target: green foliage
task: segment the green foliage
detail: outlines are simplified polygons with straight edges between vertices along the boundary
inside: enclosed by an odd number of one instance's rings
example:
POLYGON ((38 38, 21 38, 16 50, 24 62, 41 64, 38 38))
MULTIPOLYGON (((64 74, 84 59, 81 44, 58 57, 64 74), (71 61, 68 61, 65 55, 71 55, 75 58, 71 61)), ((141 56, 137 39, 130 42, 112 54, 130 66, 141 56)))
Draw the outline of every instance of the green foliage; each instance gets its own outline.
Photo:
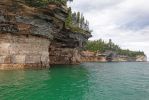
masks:
POLYGON ((94 41, 88 41, 86 44, 85 48, 86 50, 95 51, 105 52, 107 50, 113 51, 120 55, 123 55, 131 57, 136 57, 138 55, 145 55, 144 52, 138 51, 133 51, 126 49, 128 50, 125 50, 121 49, 118 45, 114 44, 111 39, 110 39, 108 43, 105 42, 101 39, 94 41))
MULTIPOLYGON (((73 25, 73 22, 72 15, 73 17, 72 13, 71 8, 69 8, 68 13, 68 15, 65 22, 65 27, 70 29, 71 31, 76 32, 82 33, 86 33, 86 30, 84 30, 77 25, 78 26, 73 25)), ((80 20, 80 13, 77 14, 78 18, 78 19, 76 20, 80 20)), ((79 25, 80 21, 79 21, 79 23, 77 22, 79 25)), ((83 19, 82 22, 83 24, 83 19)), ((83 16, 83 15, 82 14, 82 16, 83 16)))
POLYGON ((75 32, 78 32, 83 33, 90 32, 91 34, 91 31, 89 29, 89 22, 86 20, 85 19, 82 13, 81 15, 80 12, 75 13, 77 12, 72 13, 71 8, 69 8, 68 13, 67 19, 66 19, 65 23, 65 27, 70 29, 75 32))
POLYGON ((85 34, 87 32, 89 32, 78 27, 75 27, 71 26, 69 27, 71 31, 80 33, 85 34))
POLYGON ((117 51, 118 53, 118 54, 122 55, 126 55, 132 57, 136 57, 138 55, 145 55, 144 52, 138 51, 131 51, 127 49, 128 50, 121 50, 117 51))
POLYGON ((68 27, 72 25, 72 12, 70 6, 68 10, 68 15, 65 22, 65 26, 68 27))
POLYGON ((79 25, 80 21, 80 12, 77 12, 77 22, 79 25))
POLYGON ((85 48, 88 50, 92 51, 96 51, 105 52, 107 50, 109 50, 116 51, 120 49, 121 48, 113 43, 111 42, 113 41, 109 41, 109 43, 104 42, 102 39, 98 39, 100 40, 92 41, 88 41, 85 48))

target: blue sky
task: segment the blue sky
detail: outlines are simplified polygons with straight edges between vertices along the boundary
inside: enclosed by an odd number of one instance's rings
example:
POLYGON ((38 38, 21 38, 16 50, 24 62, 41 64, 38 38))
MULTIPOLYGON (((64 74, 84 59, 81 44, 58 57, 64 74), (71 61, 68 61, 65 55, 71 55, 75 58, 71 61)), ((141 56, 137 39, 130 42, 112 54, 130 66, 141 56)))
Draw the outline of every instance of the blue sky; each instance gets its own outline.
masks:
POLYGON ((125 49, 135 50, 139 50, 144 51, 147 55, 149 58, 149 0, 74 0, 74 2, 69 4, 68 5, 72 7, 73 11, 79 11, 83 13, 85 17, 90 23, 90 27, 93 31, 91 40, 96 40, 101 38, 105 40, 106 41, 108 41, 108 39, 112 39, 114 43, 118 44, 121 47, 125 49))

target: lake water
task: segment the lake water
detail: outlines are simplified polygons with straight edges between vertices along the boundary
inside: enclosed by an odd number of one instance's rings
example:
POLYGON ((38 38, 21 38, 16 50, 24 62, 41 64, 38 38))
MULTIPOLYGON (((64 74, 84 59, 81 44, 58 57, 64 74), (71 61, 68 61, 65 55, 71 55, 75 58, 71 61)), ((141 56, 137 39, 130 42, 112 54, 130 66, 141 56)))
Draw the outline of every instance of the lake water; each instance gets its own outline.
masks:
POLYGON ((79 65, 69 65, 55 66, 49 69, 43 70, 38 70, 6 71, 0 71, 0 100, 149 100, 149 63, 144 62, 140 63, 132 63, 128 62, 130 63, 86 63, 79 65))

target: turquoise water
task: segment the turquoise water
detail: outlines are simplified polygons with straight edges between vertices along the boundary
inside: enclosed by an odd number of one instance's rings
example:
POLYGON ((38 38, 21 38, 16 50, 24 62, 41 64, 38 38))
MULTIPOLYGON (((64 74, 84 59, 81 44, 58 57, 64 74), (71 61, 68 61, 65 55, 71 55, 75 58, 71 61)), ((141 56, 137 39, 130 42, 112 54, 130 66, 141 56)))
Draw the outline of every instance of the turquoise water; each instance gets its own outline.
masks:
POLYGON ((85 64, 77 65, 71 65, 55 66, 48 70, 38 70, 6 71, 0 71, 0 100, 149 100, 149 63, 83 63, 85 64))

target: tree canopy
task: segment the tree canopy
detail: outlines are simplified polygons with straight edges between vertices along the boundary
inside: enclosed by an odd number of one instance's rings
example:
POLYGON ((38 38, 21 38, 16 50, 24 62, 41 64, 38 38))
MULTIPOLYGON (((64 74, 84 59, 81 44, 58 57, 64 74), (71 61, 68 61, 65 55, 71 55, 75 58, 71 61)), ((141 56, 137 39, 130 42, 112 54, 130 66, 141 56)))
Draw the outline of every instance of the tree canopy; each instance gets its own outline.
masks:
POLYGON ((89 28, 89 23, 84 17, 82 13, 78 12, 73 12, 72 13, 71 8, 69 8, 68 13, 67 19, 66 19, 65 23, 65 27, 71 28, 72 30, 82 33, 84 33, 84 31, 88 31, 91 32, 89 28))
POLYGON ((93 51, 97 52, 95 51, 105 52, 107 50, 113 51, 120 55, 123 55, 132 57, 136 57, 138 55, 145 55, 144 52, 138 51, 132 51, 128 49, 125 50, 120 48, 119 46, 113 43, 111 39, 110 38, 108 43, 107 43, 101 39, 93 41, 88 41, 86 44, 85 49, 88 50, 93 51))

